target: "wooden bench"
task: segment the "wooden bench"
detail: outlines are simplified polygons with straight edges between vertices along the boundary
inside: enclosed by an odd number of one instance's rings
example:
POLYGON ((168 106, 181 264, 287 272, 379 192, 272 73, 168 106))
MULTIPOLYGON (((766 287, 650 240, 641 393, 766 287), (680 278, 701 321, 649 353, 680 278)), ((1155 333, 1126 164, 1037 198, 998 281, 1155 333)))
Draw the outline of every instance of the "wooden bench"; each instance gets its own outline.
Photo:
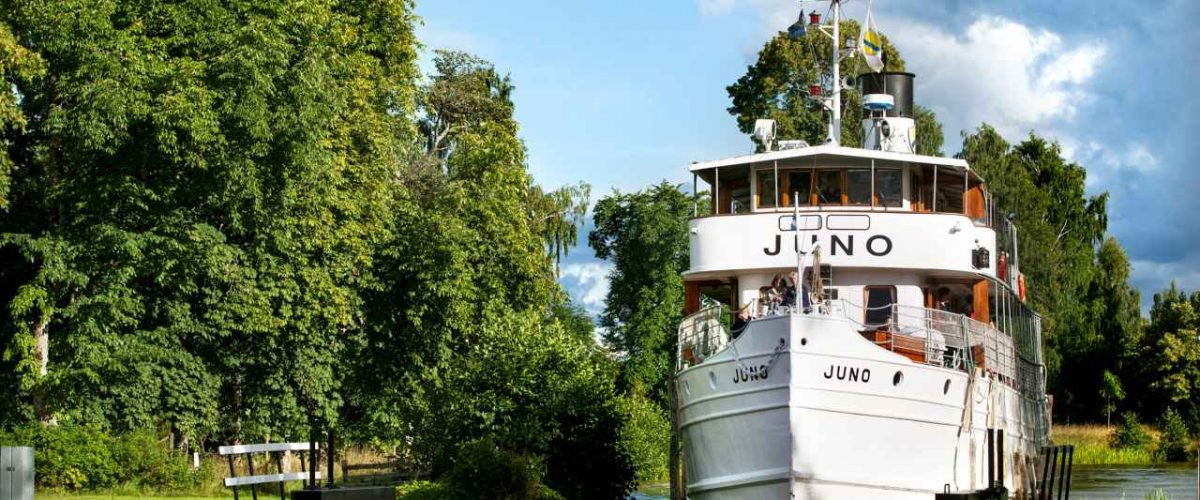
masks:
POLYGON ((238 486, 250 486, 253 500, 257 500, 257 485, 261 484, 278 483, 280 499, 285 498, 285 482, 290 481, 321 480, 322 472, 314 470, 310 475, 305 469, 304 452, 314 452, 319 448, 316 443, 273 443, 267 444, 233 445, 219 447, 219 455, 228 457, 229 477, 225 478, 224 485, 233 489, 234 499, 238 499, 238 486), (254 454, 267 454, 268 461, 275 461, 277 474, 257 474, 253 458, 254 454), (284 472, 283 455, 292 451, 300 452, 301 472, 284 472), (248 463, 250 476, 238 477, 235 469, 234 460, 237 455, 245 455, 248 463))
POLYGON ((904 335, 895 335, 886 330, 868 330, 860 332, 867 340, 871 341, 877 345, 903 356, 915 362, 924 364, 927 360, 925 339, 904 335))

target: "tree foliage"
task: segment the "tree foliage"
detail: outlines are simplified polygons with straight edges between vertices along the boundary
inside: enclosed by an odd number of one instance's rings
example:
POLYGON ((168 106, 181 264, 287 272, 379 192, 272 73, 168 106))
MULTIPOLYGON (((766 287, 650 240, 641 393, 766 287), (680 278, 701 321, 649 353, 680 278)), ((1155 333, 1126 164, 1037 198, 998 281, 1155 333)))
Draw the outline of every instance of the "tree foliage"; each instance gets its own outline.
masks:
POLYGON ((1149 390, 1140 408, 1146 415, 1161 415, 1169 409, 1176 411, 1194 429, 1200 432, 1200 311, 1200 292, 1186 293, 1172 283, 1168 289, 1155 294, 1150 313, 1150 320, 1138 349, 1138 359, 1142 377, 1141 381, 1149 390))
MULTIPOLYGON (((795 41, 782 31, 768 41, 758 53, 758 59, 736 83, 726 87, 733 104, 727 110, 736 117, 739 129, 746 134, 753 132, 755 120, 767 118, 776 120, 778 137, 785 139, 802 139, 813 145, 824 143, 828 136, 828 111, 809 95, 809 85, 820 84, 827 90, 832 79, 832 71, 829 65, 833 48, 830 39, 815 33, 795 41)), ((845 89, 842 94, 842 146, 859 147, 863 144, 861 121, 861 95, 852 89, 845 89)), ((917 106, 914 117, 917 123, 918 154, 940 154, 943 139, 940 125, 933 111, 917 106)), ((885 71, 904 71, 905 63, 895 46, 884 36, 885 71)), ((856 76, 871 71, 860 56, 844 59, 841 68, 842 75, 856 76)), ((860 28, 856 21, 843 21, 840 26, 841 39, 837 46, 842 48, 848 40, 857 40, 860 28)))
POLYGON ((1104 380, 1100 367, 1113 367, 1121 357, 1123 336, 1136 334, 1126 328, 1136 328, 1136 293, 1128 286, 1129 263, 1115 240, 1103 241, 1107 226, 1106 193, 1089 197, 1085 190, 1086 169, 1063 158, 1059 146, 1033 134, 1019 144, 1011 145, 989 126, 983 125, 973 134, 965 136, 962 155, 987 181, 999 215, 1011 214, 1017 229, 1021 270, 1027 277, 1030 304, 1041 315, 1051 390, 1060 397, 1055 410, 1087 419, 1098 419, 1103 406, 1100 395, 1104 380))
POLYGON ((350 440, 400 447, 417 459, 444 470, 465 438, 492 440, 545 466, 547 482, 572 499, 586 491, 617 498, 628 490, 634 474, 618 435, 626 420, 615 393, 616 365, 594 347, 589 325, 555 282, 555 263, 575 241, 575 230, 589 201, 587 184, 545 190, 530 178, 512 109, 513 82, 485 61, 465 53, 438 51, 431 77, 419 82, 410 0, 326 2, 177 2, 0 0, 0 77, 12 90, 0 98, 0 276, 0 400, 0 428, 32 421, 91 424, 108 431, 165 427, 191 445, 300 438, 314 425, 337 425, 350 440))
POLYGON ((37 411, 56 418, 129 428, 167 419, 181 433, 194 437, 222 429, 236 435, 264 435, 303 425, 307 413, 332 421, 338 404, 336 358, 362 334, 357 289, 369 286, 373 244, 387 236, 388 195, 398 156, 414 127, 402 117, 412 111, 416 57, 410 5, 405 1, 288 4, 284 2, 181 3, 5 1, 3 25, 45 66, 41 75, 5 78, 20 96, 25 127, 5 130, 8 157, 16 161, 10 211, 0 222, 8 275, 18 278, 5 293, 8 357, 16 361, 20 394, 45 394, 37 411), (49 353, 37 351, 41 335, 49 336, 49 353), (52 367, 45 376, 34 368, 48 359, 52 367))
POLYGON ((676 331, 683 313, 683 286, 681 274, 689 265, 688 220, 692 212, 692 199, 679 187, 665 181, 638 192, 624 194, 617 192, 600 200, 594 210, 595 229, 589 234, 589 242, 598 258, 611 260, 610 288, 600 320, 605 342, 624 357, 622 377, 625 387, 633 393, 646 395, 662 403, 666 400, 667 381, 673 368, 676 331))

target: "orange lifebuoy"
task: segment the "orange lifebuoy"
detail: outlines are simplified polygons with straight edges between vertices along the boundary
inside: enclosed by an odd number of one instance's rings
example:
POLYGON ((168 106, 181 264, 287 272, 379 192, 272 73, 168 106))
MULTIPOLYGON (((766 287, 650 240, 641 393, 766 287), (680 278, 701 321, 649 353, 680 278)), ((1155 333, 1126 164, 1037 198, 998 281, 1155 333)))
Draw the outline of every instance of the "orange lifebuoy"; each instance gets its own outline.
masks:
POLYGON ((1007 275, 1007 260, 1005 252, 1000 252, 998 257, 997 268, 997 273, 1000 281, 1006 281, 1007 275))
POLYGON ((1026 282, 1023 273, 1018 275, 1018 285, 1019 297, 1022 302, 1026 301, 1026 282))

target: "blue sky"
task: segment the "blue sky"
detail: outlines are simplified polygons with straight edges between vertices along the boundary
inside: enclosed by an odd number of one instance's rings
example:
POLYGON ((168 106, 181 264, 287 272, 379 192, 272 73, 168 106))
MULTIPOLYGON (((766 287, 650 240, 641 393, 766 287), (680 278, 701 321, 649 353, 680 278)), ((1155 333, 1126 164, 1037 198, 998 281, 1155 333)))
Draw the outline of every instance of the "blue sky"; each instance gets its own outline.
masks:
MULTIPOLYGON (((1088 168, 1090 192, 1110 192, 1109 229, 1124 245, 1134 264, 1133 281, 1145 298, 1175 280, 1186 289, 1200 289, 1200 167, 1194 166, 1200 127, 1200 100, 1192 90, 1200 80, 1200 56, 1196 55, 1200 2, 1178 0, 1155 2, 1084 1, 878 0, 874 5, 875 23, 901 50, 910 71, 917 73, 916 101, 935 110, 945 127, 947 154, 959 151, 961 131, 987 121, 1014 142, 1032 130, 1059 141, 1068 156, 1088 168)), ((547 188, 584 180, 593 186, 593 199, 614 190, 635 190, 662 180, 691 183, 687 163, 747 153, 753 148, 726 110, 730 102, 724 88, 743 74, 765 40, 796 18, 800 5, 792 0, 563 1, 541 0, 418 0, 416 11, 424 21, 417 33, 429 52, 438 47, 464 50, 484 57, 512 76, 517 119, 529 151, 530 171, 547 188)), ((607 264, 594 260, 585 236, 562 265, 563 283, 592 313, 601 310, 607 264)), ((862 20, 865 1, 845 1, 848 16, 862 20)))

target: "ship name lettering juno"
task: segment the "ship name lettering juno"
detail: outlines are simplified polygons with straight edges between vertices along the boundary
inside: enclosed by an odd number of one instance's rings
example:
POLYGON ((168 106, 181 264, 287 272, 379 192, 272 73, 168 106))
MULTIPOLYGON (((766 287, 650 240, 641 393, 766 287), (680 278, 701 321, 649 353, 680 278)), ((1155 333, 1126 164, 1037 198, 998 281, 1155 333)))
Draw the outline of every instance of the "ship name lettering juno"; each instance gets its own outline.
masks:
POLYGON ((871 375, 870 369, 840 365, 831 364, 828 369, 823 375, 825 379, 834 379, 852 381, 857 382, 868 383, 871 375))
MULTIPOLYGON (((831 256, 842 254, 853 257, 855 249, 855 240, 854 235, 841 236, 837 235, 830 235, 828 248, 831 256)), ((882 235, 874 235, 867 239, 865 244, 867 252, 876 257, 887 256, 893 249, 893 242, 889 237, 882 235)), ((782 235, 776 234, 772 245, 762 248, 765 255, 772 256, 778 255, 782 249, 782 235)), ((793 243, 794 251, 799 251, 799 236, 793 236, 793 243)), ((813 234, 810 239, 813 244, 819 242, 819 235, 813 234)))
POLYGON ((767 365, 758 365, 760 366, 739 367, 735 368, 735 372, 733 378, 734 383, 754 381, 755 380, 763 380, 767 379, 769 375, 767 365))

